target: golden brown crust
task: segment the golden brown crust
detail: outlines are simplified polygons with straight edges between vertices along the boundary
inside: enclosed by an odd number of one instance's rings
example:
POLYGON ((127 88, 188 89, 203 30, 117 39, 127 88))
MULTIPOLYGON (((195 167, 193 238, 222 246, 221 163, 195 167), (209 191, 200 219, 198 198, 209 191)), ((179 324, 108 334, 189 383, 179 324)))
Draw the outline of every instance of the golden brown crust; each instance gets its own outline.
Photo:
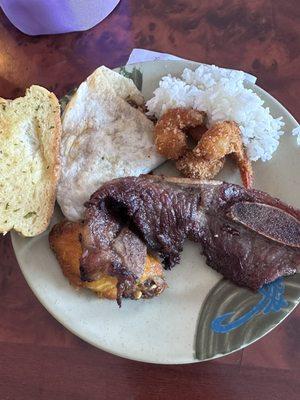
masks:
POLYGON ((65 220, 53 227, 49 235, 49 240, 50 246, 56 256, 64 275, 69 281, 71 285, 78 289, 83 287, 91 290, 96 293, 98 297, 114 300, 117 298, 117 278, 109 276, 104 276, 98 280, 93 282, 82 282, 80 276, 80 259, 82 254, 82 250, 80 240, 83 224, 79 222, 72 222, 65 220))
POLYGON ((155 126, 155 143, 158 153, 162 155, 168 159, 172 159, 176 160, 180 157, 184 155, 188 148, 187 141, 187 136, 184 130, 190 128, 203 125, 205 120, 206 114, 202 112, 193 109, 176 108, 172 109, 169 109, 159 120, 155 126))
POLYGON ((208 168, 213 163, 221 160, 228 155, 232 155, 237 163, 243 183, 246 188, 250 188, 252 186, 253 174, 251 163, 248 157, 242 141, 242 135, 239 127, 237 123, 233 121, 221 121, 223 122, 218 122, 214 125, 202 136, 197 145, 193 150, 194 155, 208 164, 208 168))
MULTIPOLYGON (((89 282, 82 282, 80 276, 80 260, 82 253, 80 238, 83 228, 83 223, 79 222, 72 222, 64 220, 53 227, 49 235, 49 241, 50 247, 53 251, 59 263, 64 275, 75 288, 86 288, 92 290, 98 297, 113 300, 117 300, 117 286, 118 280, 116 277, 103 274, 104 275, 95 281, 89 282)), ((142 295, 146 296, 146 290, 142 285, 147 282, 163 276, 163 269, 159 260, 155 257, 148 254, 146 258, 146 263, 144 267, 144 273, 136 284, 136 296, 142 295)), ((163 285, 161 291, 166 287, 163 285)), ((140 297, 134 297, 137 299, 140 297)))
POLYGON ((53 251, 61 267, 64 274, 69 280, 71 284, 77 287, 82 287, 83 283, 80 278, 80 259, 82 252, 80 241, 80 236, 82 229, 82 223, 72 222, 65 220, 53 227, 49 235, 49 241, 50 247, 53 251))
POLYGON ((196 179, 211 179, 224 167, 225 158, 209 161, 204 160, 196 156, 193 151, 189 151, 181 158, 176 162, 176 168, 186 177, 196 179))
POLYGON ((200 179, 212 179, 223 167, 226 155, 233 155, 239 169, 244 186, 248 188, 252 186, 253 176, 252 167, 243 144, 241 132, 237 123, 233 121, 226 121, 218 122, 205 132, 202 128, 205 121, 205 113, 191 109, 175 108, 167 111, 159 120, 155 128, 155 143, 158 152, 169 159, 177 160, 176 165, 177 169, 186 177, 200 179), (191 150, 188 148, 187 137, 183 129, 193 127, 198 127, 198 129, 188 133, 189 135, 198 141, 197 145, 191 150))
POLYGON ((239 153, 243 151, 243 146, 241 138, 241 133, 239 128, 237 124, 233 121, 223 121, 215 123, 210 129, 208 129, 205 133, 200 139, 193 151, 195 155, 209 161, 223 158, 226 155, 235 152, 239 153))

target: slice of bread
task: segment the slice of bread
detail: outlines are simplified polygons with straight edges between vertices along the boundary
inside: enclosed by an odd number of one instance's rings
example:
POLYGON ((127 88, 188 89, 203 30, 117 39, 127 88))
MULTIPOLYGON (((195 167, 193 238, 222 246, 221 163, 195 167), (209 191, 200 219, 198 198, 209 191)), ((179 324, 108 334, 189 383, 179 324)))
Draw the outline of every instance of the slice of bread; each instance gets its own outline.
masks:
POLYGON ((0 232, 5 233, 12 229, 26 236, 34 236, 46 230, 53 212, 60 169, 59 149, 61 134, 60 105, 55 95, 42 87, 33 86, 26 91, 26 96, 12 100, 0 99, 0 232))

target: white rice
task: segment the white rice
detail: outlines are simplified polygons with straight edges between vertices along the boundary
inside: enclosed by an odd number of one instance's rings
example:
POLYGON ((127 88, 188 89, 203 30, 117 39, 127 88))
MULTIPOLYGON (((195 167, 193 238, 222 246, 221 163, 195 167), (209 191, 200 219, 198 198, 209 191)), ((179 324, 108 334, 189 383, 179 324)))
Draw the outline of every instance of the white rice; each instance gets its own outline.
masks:
MULTIPOLYGON (((283 133, 282 129, 284 125, 282 118, 273 118, 270 113, 269 108, 263 106, 264 103, 260 97, 250 89, 245 88, 244 84, 245 76, 244 72, 228 70, 214 66, 201 65, 194 71, 185 68, 180 79, 169 75, 162 78, 158 87, 154 92, 154 96, 146 103, 150 114, 160 117, 167 109, 177 107, 190 107, 207 112, 209 126, 218 121, 233 120, 239 124, 244 142, 250 159, 254 161, 260 159, 264 161, 271 159, 279 144, 279 138, 283 133)), ((300 130, 297 135, 300 144, 300 130)))
POLYGON ((297 143, 300 147, 300 126, 299 126, 295 128, 294 128, 292 132, 293 135, 296 136, 297 136, 297 143))

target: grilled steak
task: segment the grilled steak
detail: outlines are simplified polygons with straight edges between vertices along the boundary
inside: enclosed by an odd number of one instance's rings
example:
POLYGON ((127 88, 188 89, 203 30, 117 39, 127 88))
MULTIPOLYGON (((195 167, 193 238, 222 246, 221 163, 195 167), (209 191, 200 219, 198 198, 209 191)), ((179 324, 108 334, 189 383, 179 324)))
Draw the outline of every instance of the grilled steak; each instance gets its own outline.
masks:
POLYGON ((246 286, 252 289, 256 289, 280 276, 293 274, 300 270, 300 212, 265 193, 255 190, 247 190, 237 185, 213 181, 197 181, 188 179, 146 176, 121 178, 107 183, 94 193, 86 204, 85 225, 82 241, 84 251, 81 261, 81 277, 86 280, 93 279, 99 270, 99 265, 106 265, 106 268, 117 268, 122 276, 122 271, 134 275, 138 274, 139 257, 144 257, 146 245, 161 256, 167 269, 178 263, 185 239, 191 240, 200 244, 208 265, 239 285, 246 286), (125 226, 127 230, 129 247, 123 246, 116 249, 115 242, 119 235, 123 235, 125 226))

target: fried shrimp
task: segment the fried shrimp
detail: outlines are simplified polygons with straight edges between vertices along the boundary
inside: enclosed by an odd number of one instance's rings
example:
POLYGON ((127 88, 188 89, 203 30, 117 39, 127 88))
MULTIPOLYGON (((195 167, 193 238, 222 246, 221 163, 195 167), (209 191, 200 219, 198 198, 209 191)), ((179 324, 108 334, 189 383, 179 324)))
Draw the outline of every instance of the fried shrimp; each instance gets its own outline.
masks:
POLYGON ((201 163, 206 162, 210 165, 218 160, 222 160, 227 155, 232 154, 238 166, 244 186, 247 188, 251 187, 253 178, 253 174, 252 167, 243 144, 242 139, 241 132, 238 126, 238 124, 233 121, 224 121, 217 123, 205 133, 203 135, 197 145, 193 150, 193 155, 201 160, 201 163))
POLYGON ((200 158, 196 156, 192 150, 190 150, 176 162, 176 168, 186 177, 205 180, 206 179, 211 179, 217 175, 223 167, 225 162, 225 158, 214 160, 209 161, 200 158))
POLYGON ((203 112, 191 109, 179 108, 175 108, 169 110, 160 118, 155 127, 155 142, 158 153, 164 156, 168 159, 172 159, 176 160, 184 155, 188 151, 187 136, 184 130, 203 125, 205 121, 206 114, 203 112))
POLYGON ((252 167, 243 144, 241 132, 237 123, 233 121, 216 122, 210 129, 205 130, 206 113, 192 109, 177 108, 168 110, 160 119, 155 126, 155 142, 158 153, 169 159, 177 160, 176 165, 177 169, 186 177, 197 179, 211 179, 215 177, 223 167, 226 155, 232 155, 237 163, 243 183, 246 188, 251 188, 253 177, 252 167), (191 150, 188 145, 188 137, 190 137, 199 143, 191 150))

